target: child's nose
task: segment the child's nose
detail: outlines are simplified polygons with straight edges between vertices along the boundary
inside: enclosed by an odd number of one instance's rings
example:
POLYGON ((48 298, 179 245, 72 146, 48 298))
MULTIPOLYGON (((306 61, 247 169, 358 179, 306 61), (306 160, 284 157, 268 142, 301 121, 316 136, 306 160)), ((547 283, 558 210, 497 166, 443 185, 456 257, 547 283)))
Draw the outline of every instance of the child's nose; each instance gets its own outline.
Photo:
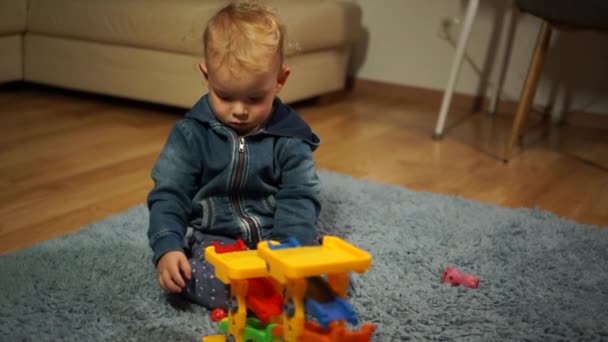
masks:
POLYGON ((246 107, 241 103, 236 103, 233 108, 233 116, 240 120, 246 119, 248 116, 248 112, 246 107))
POLYGON ((243 121, 247 119, 248 117, 248 113, 246 111, 240 112, 236 112, 236 110, 233 114, 234 117, 239 120, 243 121))

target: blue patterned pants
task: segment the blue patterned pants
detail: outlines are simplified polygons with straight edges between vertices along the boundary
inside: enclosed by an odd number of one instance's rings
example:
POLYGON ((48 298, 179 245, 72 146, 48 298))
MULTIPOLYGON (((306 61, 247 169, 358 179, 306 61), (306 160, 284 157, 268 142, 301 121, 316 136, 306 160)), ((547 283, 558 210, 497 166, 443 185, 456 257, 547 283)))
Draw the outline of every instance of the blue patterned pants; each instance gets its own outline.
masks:
POLYGON ((228 304, 230 297, 230 287, 216 278, 214 268, 209 262, 204 259, 204 248, 211 246, 213 241, 217 241, 222 244, 234 244, 236 240, 222 236, 205 234, 197 231, 194 231, 188 242, 191 253, 189 259, 192 269, 192 277, 190 281, 186 279, 186 287, 182 290, 181 295, 188 300, 212 310, 217 308, 228 309, 228 304))

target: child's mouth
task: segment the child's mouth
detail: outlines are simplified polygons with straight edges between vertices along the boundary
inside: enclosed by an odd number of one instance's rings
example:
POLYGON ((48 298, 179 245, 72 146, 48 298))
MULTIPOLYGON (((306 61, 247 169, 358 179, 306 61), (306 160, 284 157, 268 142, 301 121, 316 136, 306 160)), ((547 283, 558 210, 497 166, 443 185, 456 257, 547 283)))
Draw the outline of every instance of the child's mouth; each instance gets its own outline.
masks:
POLYGON ((248 126, 248 123, 246 122, 232 122, 231 125, 232 126, 236 128, 244 128, 248 126))
POLYGON ((230 125, 235 130, 240 132, 245 131, 249 128, 249 124, 246 122, 231 122, 230 125))

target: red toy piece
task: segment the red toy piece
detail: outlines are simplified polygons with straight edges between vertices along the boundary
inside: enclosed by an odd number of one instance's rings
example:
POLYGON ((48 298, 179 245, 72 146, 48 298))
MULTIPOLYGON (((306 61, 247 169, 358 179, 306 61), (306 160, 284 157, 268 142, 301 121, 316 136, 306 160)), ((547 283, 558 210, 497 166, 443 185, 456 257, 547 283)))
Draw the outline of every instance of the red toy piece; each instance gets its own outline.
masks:
POLYGON ((270 323, 273 316, 278 316, 282 315, 284 298, 277 292, 275 290, 270 280, 265 278, 254 278, 249 280, 248 285, 248 292, 246 296, 246 306, 255 314, 258 319, 264 323, 270 323))
POLYGON ((213 241, 212 244, 215 248, 215 252, 219 254, 224 253, 247 250, 247 246, 243 240, 239 238, 240 239, 237 239, 236 243, 228 245, 223 245, 221 244, 217 241, 213 241))
POLYGON ((222 319, 226 317, 226 311, 220 308, 215 308, 211 313, 211 320, 214 322, 218 322, 222 320, 222 319))
POLYGON ((479 284, 479 278, 469 274, 462 273, 454 267, 448 266, 444 272, 441 279, 442 283, 448 282, 453 286, 457 286, 462 285, 468 288, 478 288, 479 284))

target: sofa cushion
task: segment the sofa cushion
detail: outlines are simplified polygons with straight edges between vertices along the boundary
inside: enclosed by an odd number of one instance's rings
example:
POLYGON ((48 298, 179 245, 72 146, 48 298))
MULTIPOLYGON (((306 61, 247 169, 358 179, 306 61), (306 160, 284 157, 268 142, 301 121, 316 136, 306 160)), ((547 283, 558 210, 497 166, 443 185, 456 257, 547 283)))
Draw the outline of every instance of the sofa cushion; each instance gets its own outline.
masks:
MULTIPOLYGON (((219 0, 79 0, 31 0, 28 19, 28 30, 33 33, 68 38, 159 50, 195 55, 202 55, 202 34, 206 23, 213 14, 228 2, 219 0)), ((360 21, 360 13, 357 6, 347 1, 321 0, 284 1, 276 0, 269 3, 277 10, 287 25, 288 35, 288 45, 297 45, 299 52, 305 52, 332 48, 349 44, 358 32, 360 21)))
POLYGON ((9 1, 0 1, 0 36, 12 35, 25 32, 26 22, 27 0, 11 0, 9 1))

